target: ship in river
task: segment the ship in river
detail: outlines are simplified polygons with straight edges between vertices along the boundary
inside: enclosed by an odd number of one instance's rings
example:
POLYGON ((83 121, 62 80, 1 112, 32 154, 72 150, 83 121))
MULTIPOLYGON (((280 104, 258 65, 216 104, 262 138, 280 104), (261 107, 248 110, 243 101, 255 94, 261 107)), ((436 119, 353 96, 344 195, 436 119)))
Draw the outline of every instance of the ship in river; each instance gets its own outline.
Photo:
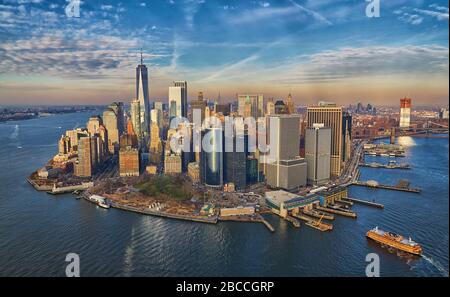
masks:
POLYGON ((388 232, 381 230, 377 227, 373 229, 368 231, 366 235, 368 238, 372 239, 377 242, 402 251, 410 253, 416 255, 421 255, 422 251, 421 246, 410 238, 407 239, 400 235, 392 233, 393 232, 388 232))

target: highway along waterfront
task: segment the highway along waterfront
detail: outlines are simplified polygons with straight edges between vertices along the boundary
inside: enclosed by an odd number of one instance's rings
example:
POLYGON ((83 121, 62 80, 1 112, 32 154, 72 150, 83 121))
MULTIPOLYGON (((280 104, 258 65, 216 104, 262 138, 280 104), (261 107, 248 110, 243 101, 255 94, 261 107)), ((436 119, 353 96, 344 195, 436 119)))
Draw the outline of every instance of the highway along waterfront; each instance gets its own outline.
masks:
MULTIPOLYGON (((236 222, 221 222, 217 224, 206 224, 155 217, 114 209, 103 209, 83 199, 77 200, 72 194, 52 195, 36 191, 25 179, 30 173, 47 162, 57 151, 57 141, 63 131, 84 125, 92 112, 84 113, 66 114, 0 124, 0 179, 2 183, 0 190, 0 276, 12 275, 39 276, 65 276, 65 258, 68 253, 80 254, 81 276, 341 276, 365 276, 366 254, 375 252, 380 256, 381 276, 435 276, 448 275, 449 262, 448 215, 448 139, 400 137, 397 141, 406 148, 405 156, 400 161, 411 165, 411 170, 360 167, 362 181, 375 180, 382 184, 394 185, 401 179, 409 179, 411 186, 422 189, 420 194, 354 186, 349 188, 349 197, 383 204, 384 210, 356 203, 351 207, 358 215, 357 219, 335 216, 332 232, 324 232, 308 227, 295 228, 292 224, 273 215, 263 215, 277 232, 269 232, 263 224, 251 224, 236 222), (424 257, 405 256, 389 250, 366 238, 366 232, 376 226, 400 234, 413 237, 424 249, 424 257)), ((376 162, 386 164, 390 158, 366 156, 364 162, 376 162)))

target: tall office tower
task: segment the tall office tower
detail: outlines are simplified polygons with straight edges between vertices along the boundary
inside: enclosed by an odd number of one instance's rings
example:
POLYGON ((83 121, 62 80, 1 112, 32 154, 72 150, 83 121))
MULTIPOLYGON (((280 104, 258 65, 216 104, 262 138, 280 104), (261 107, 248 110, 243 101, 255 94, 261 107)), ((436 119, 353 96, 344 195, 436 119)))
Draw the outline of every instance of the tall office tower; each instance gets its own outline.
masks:
POLYGON ((155 103, 154 101, 154 109, 160 110, 162 114, 163 112, 164 114, 165 108, 165 103, 164 103, 160 101, 156 101, 155 103))
POLYGON ((198 97, 197 101, 204 101, 204 97, 203 92, 199 91, 198 93, 198 97))
POLYGON ((307 119, 308 127, 313 127, 313 124, 324 124, 324 126, 331 128, 332 132, 331 148, 330 165, 330 172, 332 177, 337 177, 340 175, 342 163, 342 132, 343 114, 342 107, 337 107, 335 104, 331 103, 320 102, 318 106, 310 107, 307 108, 307 119))
POLYGON ((131 101, 130 110, 131 117, 131 121, 133 128, 134 134, 135 134, 138 141, 139 146, 141 149, 143 145, 145 141, 145 139, 144 134, 142 129, 141 116, 140 101, 136 99, 131 101))
POLYGON ((124 108, 123 102, 114 102, 108 106, 116 113, 117 121, 117 126, 119 134, 119 136, 125 131, 126 125, 125 119, 124 108))
POLYGON ((93 170, 92 166, 91 147, 91 138, 88 136, 83 136, 78 139, 78 156, 75 162, 74 171, 74 175, 80 177, 91 177, 93 170))
POLYGON ((322 124, 314 124, 313 127, 306 128, 305 135, 305 154, 307 165, 307 183, 310 185, 321 185, 327 183, 330 178, 330 163, 331 141, 331 128, 326 127, 322 124))
POLYGON ((100 126, 101 125, 103 124, 102 117, 101 119, 100 115, 94 115, 89 118, 89 119, 86 126, 88 131, 91 135, 98 133, 100 126))
POLYGON ((133 131, 131 123, 127 123, 127 130, 131 130, 132 133, 125 133, 120 136, 119 164, 119 172, 120 176, 139 176, 140 172, 140 152, 138 148, 137 138, 133 131))
MULTIPOLYGON (((96 137, 95 142, 95 148, 96 146, 95 154, 95 158, 93 158, 93 166, 94 168, 103 161, 105 152, 104 149, 105 144, 104 139, 104 135, 102 130, 103 124, 102 118, 98 115, 94 115, 89 118, 89 119, 87 123, 87 129, 91 137, 96 137)), ((94 153, 93 151, 93 155, 94 157, 94 153)))
POLYGON ((130 147, 126 149, 120 149, 119 154, 119 172, 120 176, 139 176, 140 174, 140 161, 139 150, 136 148, 132 148, 130 147))
POLYGON ((70 152, 71 146, 70 138, 71 137, 62 135, 59 141, 58 142, 58 154, 63 155, 67 154, 70 152))
POLYGON ((251 117, 256 118, 264 116, 264 100, 262 94, 237 94, 238 110, 238 115, 245 117, 251 117))
POLYGON ((298 113, 295 110, 295 106, 293 101, 292 96, 293 95, 289 94, 287 99, 286 106, 287 109, 287 113, 291 114, 298 113))
POLYGON ((223 165, 223 130, 220 128, 213 127, 204 129, 202 137, 203 142, 208 144, 207 148, 202 144, 202 150, 200 156, 200 176, 201 182, 207 186, 212 187, 219 188, 223 186, 224 179, 223 172, 224 174, 223 165))
POLYGON ((169 107, 169 123, 170 125, 170 120, 172 120, 172 119, 177 117, 177 106, 176 101, 169 101, 168 105, 169 107))
POLYGON ((151 117, 151 125, 154 124, 155 124, 160 128, 164 127, 163 126, 163 112, 159 109, 153 108, 150 113, 151 114, 150 119, 151 117))
POLYGON ((170 116, 171 118, 176 117, 182 117, 187 118, 187 81, 174 81, 174 86, 169 87, 169 96, 170 116))
POLYGON ((283 100, 277 100, 274 105, 275 110, 275 114, 288 114, 288 110, 286 105, 283 100))
POLYGON ((442 119, 449 119, 449 109, 447 108, 441 108, 439 112, 439 118, 442 119))
POLYGON ((151 128, 151 134, 149 150, 150 154, 150 160, 152 163, 159 164, 161 160, 162 156, 163 147, 162 146, 162 142, 160 136, 160 131, 159 127, 156 123, 152 123, 151 128))
POLYGON ((267 159, 267 184, 272 187, 277 188, 281 188, 289 191, 296 190, 301 186, 306 185, 307 166, 305 159, 299 156, 299 124, 300 116, 296 115, 271 115, 269 118, 269 133, 270 153, 267 159))
POLYGON ((110 107, 103 112, 103 122, 108 134, 108 143, 107 143, 109 154, 113 154, 118 150, 119 146, 119 139, 118 118, 116 112, 110 107))
POLYGON ((271 115, 275 114, 275 104, 273 100, 273 98, 270 98, 266 104, 266 115, 271 115))
MULTIPOLYGON (((149 94, 148 71, 147 66, 143 64, 142 51, 141 53, 141 59, 140 63, 136 68, 136 98, 139 102, 140 108, 140 117, 139 117, 141 125, 140 129, 140 133, 142 133, 144 140, 144 144, 148 138, 150 121, 150 105, 149 94)), ((135 132, 137 133, 136 127, 135 132)))
POLYGON ((108 136, 107 131, 104 125, 103 124, 99 127, 98 131, 98 135, 99 135, 102 148, 101 147, 102 151, 101 155, 102 161, 104 161, 106 156, 108 153, 108 136))
POLYGON ((399 127, 402 128, 409 128, 410 124, 411 103, 411 99, 409 98, 404 98, 400 99, 400 122, 399 127))
POLYGON ((233 183, 236 190, 245 190, 246 187, 247 171, 246 165, 248 152, 248 139, 247 135, 239 135, 225 136, 224 168, 224 183, 233 183))
POLYGON ((343 112, 342 136, 342 161, 345 162, 349 159, 350 159, 351 148, 352 134, 352 116, 349 112, 345 111, 347 112, 343 112))
POLYGON ((90 138, 91 150, 90 148, 91 158, 92 170, 95 170, 98 166, 100 163, 100 158, 101 158, 99 150, 101 149, 101 145, 99 143, 99 138, 98 134, 97 134, 90 136, 90 138))
POLYGON ((190 122, 195 124, 194 121, 194 113, 197 112, 200 114, 201 118, 200 125, 204 123, 203 122, 205 118, 205 110, 207 106, 207 102, 203 99, 203 93, 201 92, 199 92, 198 99, 191 102, 191 107, 190 122))

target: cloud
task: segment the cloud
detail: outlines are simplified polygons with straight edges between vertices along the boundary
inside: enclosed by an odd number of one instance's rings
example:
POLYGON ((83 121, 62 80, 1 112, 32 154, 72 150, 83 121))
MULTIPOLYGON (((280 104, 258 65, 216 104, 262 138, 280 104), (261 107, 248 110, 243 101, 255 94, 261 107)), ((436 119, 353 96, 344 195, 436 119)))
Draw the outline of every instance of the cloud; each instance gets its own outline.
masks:
POLYGON ((440 21, 448 20, 449 18, 449 12, 434 11, 430 10, 418 9, 417 8, 413 10, 415 11, 422 14, 433 17, 440 21))
POLYGON ((448 74, 449 65, 448 58, 449 58, 448 47, 433 45, 427 45, 425 46, 402 46, 398 47, 376 46, 356 48, 343 48, 339 50, 321 52, 307 57, 300 57, 287 61, 287 65, 291 64, 293 67, 285 66, 281 67, 279 74, 285 73, 284 78, 280 78, 280 81, 291 82, 332 81, 362 77, 398 75, 439 75, 444 76, 448 74), (298 62, 306 59, 306 62, 298 62))

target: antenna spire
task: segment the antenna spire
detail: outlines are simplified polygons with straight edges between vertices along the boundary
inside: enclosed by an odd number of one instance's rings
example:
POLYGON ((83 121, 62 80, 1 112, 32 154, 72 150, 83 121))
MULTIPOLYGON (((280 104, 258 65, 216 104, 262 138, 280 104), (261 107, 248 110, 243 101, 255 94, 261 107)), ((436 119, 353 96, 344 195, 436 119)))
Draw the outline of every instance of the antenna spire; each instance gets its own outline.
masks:
POLYGON ((142 47, 140 52, 141 60, 141 65, 143 65, 143 58, 142 47))

